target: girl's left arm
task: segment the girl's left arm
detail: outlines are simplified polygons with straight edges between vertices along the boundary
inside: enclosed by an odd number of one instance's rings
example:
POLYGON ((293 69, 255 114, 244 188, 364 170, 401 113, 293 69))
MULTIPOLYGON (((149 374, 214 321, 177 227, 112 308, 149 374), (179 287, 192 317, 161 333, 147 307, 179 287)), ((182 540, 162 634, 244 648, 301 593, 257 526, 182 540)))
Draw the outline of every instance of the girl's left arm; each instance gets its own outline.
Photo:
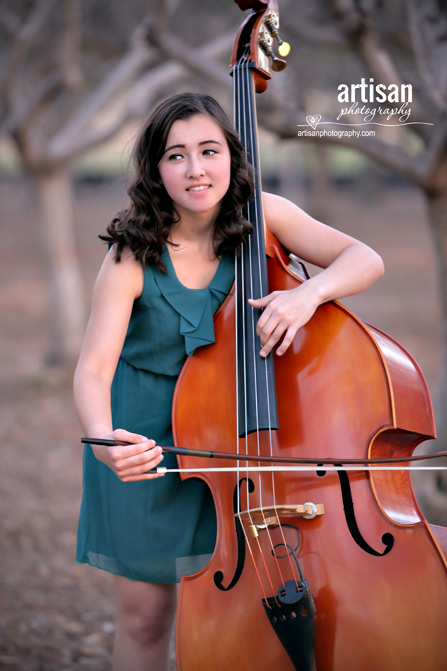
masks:
POLYGON ((321 267, 322 271, 292 290, 273 292, 257 300, 248 300, 252 306, 263 309, 263 313, 258 321, 257 330, 262 346, 260 354, 265 357, 281 339, 281 343, 275 353, 282 355, 290 345, 298 329, 310 319, 319 305, 325 302, 361 292, 383 275, 384 269, 381 257, 369 247, 361 242, 314 219, 288 200, 271 194, 263 194, 263 205, 266 224, 269 229, 287 249, 305 261, 321 267))

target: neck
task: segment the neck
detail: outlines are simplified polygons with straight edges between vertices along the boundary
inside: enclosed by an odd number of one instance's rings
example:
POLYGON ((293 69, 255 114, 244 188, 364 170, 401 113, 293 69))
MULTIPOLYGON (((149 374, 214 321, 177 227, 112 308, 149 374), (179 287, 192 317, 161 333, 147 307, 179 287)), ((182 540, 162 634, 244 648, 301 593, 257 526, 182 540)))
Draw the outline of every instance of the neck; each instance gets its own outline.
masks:
POLYGON ((170 232, 169 241, 175 244, 180 242, 195 243, 203 243, 208 242, 212 244, 214 231, 215 217, 197 215, 191 216, 181 216, 180 221, 172 226, 170 232))

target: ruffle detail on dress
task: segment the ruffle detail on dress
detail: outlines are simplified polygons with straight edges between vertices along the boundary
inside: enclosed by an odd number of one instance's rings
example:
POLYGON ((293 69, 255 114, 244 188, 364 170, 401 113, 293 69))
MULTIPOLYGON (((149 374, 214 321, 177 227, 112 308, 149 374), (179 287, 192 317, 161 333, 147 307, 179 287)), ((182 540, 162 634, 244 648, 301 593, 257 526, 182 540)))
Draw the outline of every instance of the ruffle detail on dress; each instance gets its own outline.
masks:
POLYGON ((166 249, 162 257, 168 269, 168 273, 166 275, 157 270, 154 274, 155 281, 160 291, 166 300, 180 316, 180 332, 185 341, 185 348, 187 355, 191 355, 198 347, 215 343, 214 324, 214 314, 230 290, 233 280, 231 271, 234 261, 230 256, 224 255, 209 286, 203 289, 192 289, 185 287, 178 279, 168 252, 166 249))

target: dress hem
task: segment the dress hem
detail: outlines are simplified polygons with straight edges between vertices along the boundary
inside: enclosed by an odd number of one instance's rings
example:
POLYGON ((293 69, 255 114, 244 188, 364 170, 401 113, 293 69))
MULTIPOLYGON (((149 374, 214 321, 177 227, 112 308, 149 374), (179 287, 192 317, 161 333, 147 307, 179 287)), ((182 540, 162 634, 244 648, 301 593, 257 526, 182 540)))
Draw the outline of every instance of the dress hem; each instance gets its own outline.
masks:
POLYGON ((125 578, 134 582, 142 582, 158 584, 177 584, 180 582, 180 578, 171 580, 151 579, 140 577, 132 576, 118 569, 114 570, 110 567, 109 568, 101 565, 99 562, 95 563, 88 559, 76 559, 76 564, 85 564, 89 566, 106 572, 112 575, 117 575, 125 578))

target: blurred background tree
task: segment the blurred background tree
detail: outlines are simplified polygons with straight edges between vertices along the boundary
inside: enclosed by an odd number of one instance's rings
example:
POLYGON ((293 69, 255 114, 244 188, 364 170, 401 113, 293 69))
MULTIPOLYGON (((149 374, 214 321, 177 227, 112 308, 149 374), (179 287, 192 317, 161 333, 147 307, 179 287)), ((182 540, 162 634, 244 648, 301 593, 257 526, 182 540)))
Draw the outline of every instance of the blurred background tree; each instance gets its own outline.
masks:
MULTIPOLYGON (((0 73, 0 131, 11 139, 37 195, 37 216, 48 277, 51 327, 48 360, 54 363, 71 361, 78 352, 85 324, 85 301, 74 233, 73 178, 75 163, 88 151, 103 145, 128 126, 144 119, 156 100, 177 90, 202 87, 222 100, 227 109, 231 109, 231 81, 228 70, 232 41, 244 17, 232 0, 189 0, 186 4, 175 0, 127 0, 4 0, 0 6, 0 34, 3 54, 0 73)), ((320 114, 325 121, 335 120, 337 86, 343 82, 354 83, 373 76, 375 83, 405 83, 413 85, 412 119, 433 124, 383 128, 372 138, 318 138, 311 161, 298 161, 310 186, 308 207, 313 215, 324 219, 334 195, 334 176, 324 141, 346 147, 379 163, 386 171, 412 183, 424 194, 438 262, 439 285, 445 320, 447 312, 447 134, 446 96, 447 0, 316 0, 312 3, 295 0, 280 0, 283 38, 293 45, 287 70, 273 79, 266 94, 259 97, 258 118, 260 126, 276 138, 296 140, 297 124, 305 124, 307 115, 320 114)), ((290 188, 298 166, 280 166, 281 146, 265 153, 276 172, 265 170, 266 180, 281 180, 283 189, 290 188)), ((428 478, 434 511, 445 505, 447 482, 440 477, 428 478)), ((437 417, 444 441, 445 374, 437 417)), ((373 198, 372 171, 361 186, 366 197, 373 198)))
MULTIPOLYGON (((167 10, 174 11, 177 2, 161 3, 157 14, 147 1, 135 0, 123 3, 118 0, 20 0, 5 0, 0 7, 0 25, 3 55, 0 78, 0 129, 13 140, 23 168, 36 190, 38 207, 37 213, 48 275, 51 325, 48 361, 54 363, 70 360, 78 354, 85 324, 85 305, 80 268, 75 245, 73 205, 73 164, 79 156, 111 139, 130 121, 143 119, 155 100, 185 72, 184 67, 160 54, 148 41, 148 31, 153 22, 158 25, 167 10)), ((192 57, 205 63, 208 58, 230 50, 233 32, 215 37, 211 32, 192 57)))

